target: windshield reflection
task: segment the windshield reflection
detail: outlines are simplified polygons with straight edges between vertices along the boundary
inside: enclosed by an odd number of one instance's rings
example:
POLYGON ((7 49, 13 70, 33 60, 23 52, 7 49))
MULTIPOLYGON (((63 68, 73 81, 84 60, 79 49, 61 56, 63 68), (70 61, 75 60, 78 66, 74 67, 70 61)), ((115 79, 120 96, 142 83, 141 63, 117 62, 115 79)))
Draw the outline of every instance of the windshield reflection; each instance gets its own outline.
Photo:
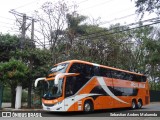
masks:
POLYGON ((68 63, 64 63, 60 64, 56 66, 55 66, 52 68, 51 69, 49 72, 49 74, 52 74, 57 72, 64 73, 65 73, 68 66, 68 63))
POLYGON ((49 100, 57 98, 61 96, 62 96, 63 84, 63 79, 59 79, 58 84, 59 85, 55 85, 54 82, 54 80, 52 80, 48 81, 49 85, 48 90, 46 90, 44 95, 43 98, 49 100))

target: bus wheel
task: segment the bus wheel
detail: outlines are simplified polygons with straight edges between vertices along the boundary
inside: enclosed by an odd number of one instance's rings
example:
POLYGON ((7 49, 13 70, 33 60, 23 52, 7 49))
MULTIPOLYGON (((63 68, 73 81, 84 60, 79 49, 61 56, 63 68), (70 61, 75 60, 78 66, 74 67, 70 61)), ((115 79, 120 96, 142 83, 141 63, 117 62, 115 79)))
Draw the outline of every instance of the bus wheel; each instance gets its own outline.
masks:
POLYGON ((89 112, 93 111, 93 105, 91 101, 85 101, 84 106, 84 112, 89 112))
POLYGON ((131 108, 134 109, 136 109, 137 105, 136 106, 136 101, 134 100, 132 100, 132 104, 131 108))
POLYGON ((137 108, 139 109, 142 108, 142 100, 138 100, 137 108))

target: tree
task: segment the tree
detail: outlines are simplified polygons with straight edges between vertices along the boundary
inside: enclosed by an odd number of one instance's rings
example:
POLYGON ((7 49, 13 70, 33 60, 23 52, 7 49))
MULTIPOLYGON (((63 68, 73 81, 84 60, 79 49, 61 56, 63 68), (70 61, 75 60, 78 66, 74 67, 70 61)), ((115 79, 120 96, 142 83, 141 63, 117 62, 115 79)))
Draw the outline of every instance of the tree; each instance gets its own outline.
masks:
POLYGON ((31 93, 33 85, 34 80, 40 77, 45 77, 48 70, 52 65, 54 63, 51 63, 51 58, 50 60, 51 56, 50 51, 46 49, 40 49, 36 48, 30 49, 32 48, 26 48, 25 50, 21 51, 22 50, 18 50, 12 55, 17 59, 21 59, 24 63, 28 65, 29 72, 27 78, 27 82, 25 84, 24 88, 28 88, 28 106, 30 109, 31 105, 31 93))
MULTIPOLYGON (((24 81, 22 82, 23 86, 23 89, 28 88, 28 107, 31 107, 31 93, 33 82, 36 78, 44 76, 46 76, 46 73, 50 67, 51 67, 53 63, 54 65, 54 61, 51 65, 51 55, 50 50, 45 49, 41 49, 35 48, 35 44, 28 38, 24 42, 24 49, 22 50, 21 51, 19 41, 20 39, 16 36, 12 36, 8 34, 6 35, 1 34, 0 39, 0 48, 1 62, 10 62, 8 61, 12 59, 10 58, 15 58, 13 59, 20 60, 24 64, 28 66, 28 75, 24 81)), ((0 75, 3 76, 3 74, 0 75)))
POLYGON ((45 2, 42 6, 42 7, 41 11, 37 11, 37 17, 40 21, 38 22, 40 27, 40 29, 39 30, 35 30, 41 35, 39 36, 43 36, 44 46, 44 48, 46 48, 45 44, 49 44, 49 46, 51 50, 52 55, 51 57, 53 61, 54 62, 55 62, 57 57, 55 53, 56 53, 55 50, 57 45, 60 40, 61 42, 61 37, 62 39, 64 35, 64 31, 66 23, 66 16, 68 12, 68 7, 66 3, 62 0, 53 4, 52 2, 45 2))
POLYGON ((159 80, 160 78, 160 55, 159 57, 160 51, 160 40, 147 40, 149 41, 145 41, 145 45, 146 51, 147 53, 145 57, 146 59, 146 64, 148 69, 148 73, 151 78, 151 82, 153 83, 153 86, 151 86, 151 89, 157 90, 157 83, 160 82, 159 80))
POLYGON ((11 51, 14 51, 12 52, 16 51, 17 48, 20 47, 19 41, 20 39, 16 36, 12 36, 8 34, 3 35, 5 34, 0 34, 0 61, 3 62, 9 61, 9 60, 12 56, 10 54, 11 51))
POLYGON ((28 67, 21 61, 13 59, 10 59, 9 62, 0 63, 0 74, 2 75, 0 79, 3 80, 3 83, 10 86, 11 88, 11 107, 14 108, 15 106, 15 98, 16 92, 15 90, 17 85, 19 85, 19 84, 23 86, 24 81, 23 83, 23 81, 27 80, 28 71, 28 67))
POLYGON ((138 72, 142 73, 148 76, 150 82, 151 88, 152 89, 156 90, 158 88, 157 84, 158 86, 160 76, 159 71, 160 73, 159 65, 160 67, 160 56, 159 58, 160 50, 160 43, 158 35, 159 33, 158 34, 155 30, 156 28, 148 26, 149 27, 145 27, 138 29, 137 29, 133 31, 132 36, 135 41, 135 49, 133 51, 133 59, 134 69, 137 73, 138 72))
POLYGON ((68 14, 66 15, 67 21, 68 26, 67 29, 66 28, 68 39, 69 37, 70 45, 72 46, 75 36, 76 38, 78 35, 82 35, 86 33, 85 29, 84 28, 85 26, 81 24, 88 18, 86 16, 80 15, 75 12, 71 13, 73 14, 68 14))
POLYGON ((153 12, 157 14, 159 17, 160 13, 160 8, 159 4, 160 6, 160 1, 158 0, 135 0, 135 3, 137 8, 137 12, 142 15, 143 18, 144 13, 147 12, 152 13, 153 12))

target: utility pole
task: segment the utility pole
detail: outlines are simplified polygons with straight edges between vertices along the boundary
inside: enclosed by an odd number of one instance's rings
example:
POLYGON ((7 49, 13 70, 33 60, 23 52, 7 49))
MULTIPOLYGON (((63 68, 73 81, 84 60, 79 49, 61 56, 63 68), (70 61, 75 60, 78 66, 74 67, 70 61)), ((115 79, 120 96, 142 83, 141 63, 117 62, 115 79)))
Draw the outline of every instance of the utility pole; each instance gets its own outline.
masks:
MULTIPOLYGON (((27 27, 26 25, 26 21, 28 20, 32 20, 33 18, 26 15, 26 14, 18 12, 13 9, 9 11, 11 13, 15 16, 17 20, 20 24, 21 34, 21 36, 20 47, 22 51, 24 48, 25 39, 26 33, 27 30, 30 25, 30 23, 27 27), (16 17, 18 16, 22 18, 22 22, 16 17)), ((34 32, 33 30, 33 34, 34 36, 34 32)))
MULTIPOLYGON (((21 17, 22 18, 22 22, 17 19, 17 21, 19 22, 21 27, 20 26, 21 32, 21 36, 20 47, 22 52, 23 50, 25 46, 24 47, 26 32, 28 28, 31 24, 27 25, 26 26, 26 21, 29 20, 33 21, 32 22, 31 37, 31 43, 34 44, 34 25, 35 19, 34 19, 31 17, 30 17, 23 13, 20 13, 14 10, 10 10, 12 11, 8 11, 13 14, 14 14, 16 18, 18 17, 17 16, 21 17)), ((29 81, 28 88, 28 107, 31 108, 31 97, 32 85, 32 81, 31 79, 27 80, 29 81)), ((30 62, 29 67, 32 72, 33 66, 33 61, 34 61, 32 57, 30 57, 29 60, 30 62)))
MULTIPOLYGON (((31 79, 29 79, 29 83, 30 83, 28 86, 28 108, 31 108, 31 95, 32 87, 32 83, 31 79)), ((31 42, 34 47, 34 24, 35 20, 33 18, 32 20, 31 33, 31 42)), ((34 61, 32 57, 30 57, 30 61, 29 68, 32 72, 33 66, 33 61, 34 61)))
POLYGON ((32 23, 31 36, 31 40, 34 44, 34 24, 35 20, 33 19, 32 18, 32 23))
POLYGON ((21 36, 21 50, 25 49, 24 48, 25 37, 26 31, 26 14, 23 14, 23 19, 21 29, 22 29, 21 36))

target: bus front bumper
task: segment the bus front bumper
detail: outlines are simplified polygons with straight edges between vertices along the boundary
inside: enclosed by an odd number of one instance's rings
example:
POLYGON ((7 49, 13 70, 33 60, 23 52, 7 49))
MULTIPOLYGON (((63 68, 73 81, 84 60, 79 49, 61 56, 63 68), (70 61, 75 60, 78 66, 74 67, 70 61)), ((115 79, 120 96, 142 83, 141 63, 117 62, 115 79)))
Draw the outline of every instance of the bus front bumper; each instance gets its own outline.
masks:
POLYGON ((65 111, 64 108, 64 106, 60 104, 56 104, 53 106, 47 106, 42 103, 43 109, 43 110, 48 111, 65 111))

